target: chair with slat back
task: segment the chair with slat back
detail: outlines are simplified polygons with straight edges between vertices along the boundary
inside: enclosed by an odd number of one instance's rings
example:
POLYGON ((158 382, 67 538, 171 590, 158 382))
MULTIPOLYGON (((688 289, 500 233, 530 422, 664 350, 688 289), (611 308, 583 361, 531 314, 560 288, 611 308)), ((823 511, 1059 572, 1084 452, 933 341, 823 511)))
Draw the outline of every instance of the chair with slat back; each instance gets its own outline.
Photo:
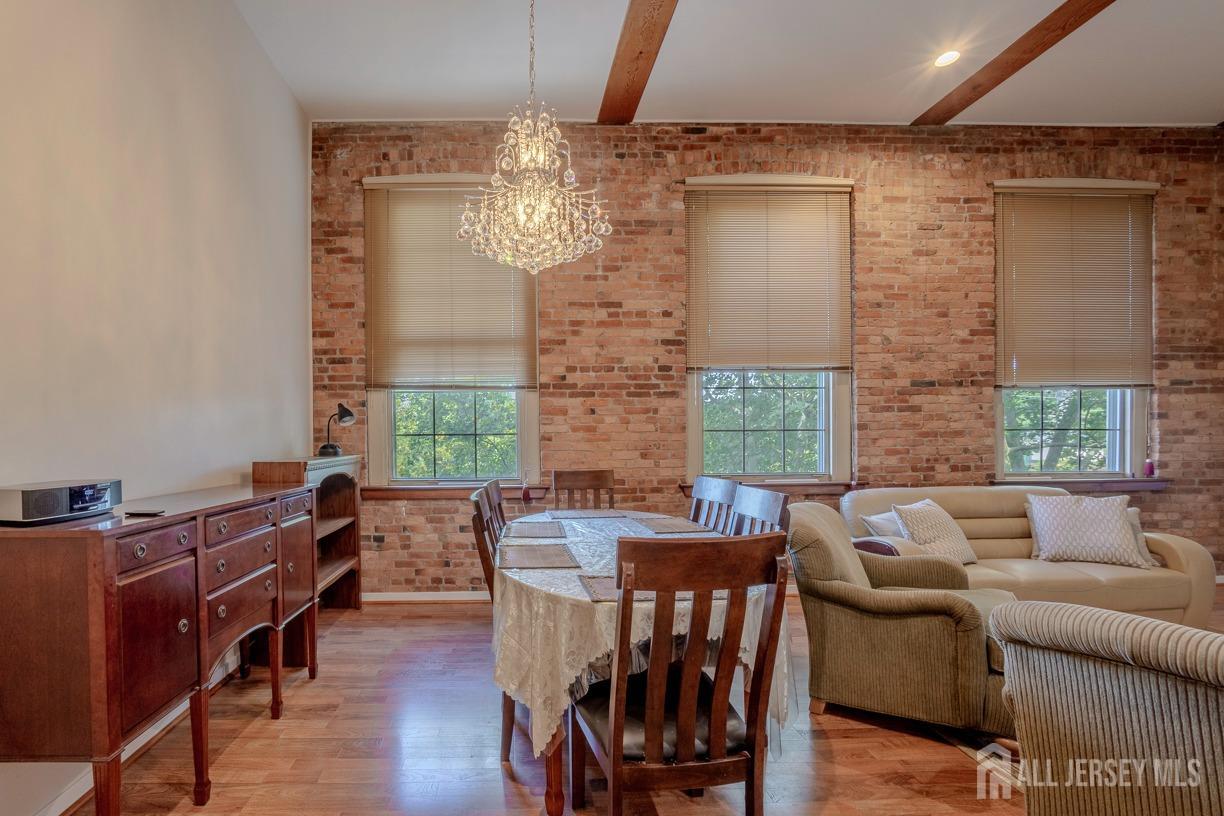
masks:
POLYGON ((733 480, 704 476, 697 476, 692 489, 692 502, 689 519, 722 534, 729 534, 732 507, 739 483, 733 480))
POLYGON ((787 509, 788 495, 740 484, 733 503, 729 533, 736 535, 743 535, 766 532, 785 531, 788 526, 788 514, 787 509))
POLYGON ((503 534, 508 522, 505 513, 503 502, 503 495, 501 490, 500 483, 496 478, 483 485, 492 507, 493 513, 493 518, 496 525, 496 531, 499 538, 503 534))
POLYGON ((604 507, 602 494, 606 492, 607 508, 615 508, 614 489, 614 471, 610 469, 602 470, 574 470, 568 471, 552 470, 552 487, 554 494, 554 507, 559 509, 563 507, 570 509, 589 508, 600 509, 604 507), (562 504, 562 491, 565 491, 565 504, 562 504))
POLYGON ((661 549, 658 538, 620 538, 617 557, 620 593, 611 680, 596 684, 570 711, 572 801, 575 810, 585 803, 585 753, 590 748, 608 779, 609 813, 620 816, 625 792, 699 788, 745 781, 746 814, 758 816, 763 813, 767 709, 783 613, 788 570, 784 532, 750 536, 677 539, 661 549), (730 704, 731 689, 743 636, 749 587, 764 586, 763 610, 747 692, 747 712, 743 718, 730 704), (647 670, 632 675, 632 626, 635 592, 655 592, 653 628, 647 670), (679 592, 692 592, 692 617, 681 655, 673 662, 673 620, 679 592), (712 679, 703 670, 707 662, 712 615, 718 603, 726 608, 712 679), (727 590, 727 599, 714 601, 714 592, 727 590))
MULTIPOLYGON (((500 530, 497 520, 497 512, 488 484, 470 495, 473 508, 472 525, 476 545, 480 558, 482 570, 490 597, 494 598, 494 578, 500 530)), ((501 747, 501 761, 508 763, 515 724, 515 701, 503 692, 502 699, 501 747)))

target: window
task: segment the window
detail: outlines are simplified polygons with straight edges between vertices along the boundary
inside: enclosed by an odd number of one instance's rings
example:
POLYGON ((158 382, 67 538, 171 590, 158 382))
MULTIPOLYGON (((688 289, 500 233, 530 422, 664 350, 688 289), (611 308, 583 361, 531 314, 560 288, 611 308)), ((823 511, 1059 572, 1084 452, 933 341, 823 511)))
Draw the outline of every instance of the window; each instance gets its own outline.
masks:
POLYGON ((1036 474, 1136 476, 1145 457, 1148 392, 1153 380, 1152 248, 1153 244, 1152 189, 1131 183, 1096 180, 1044 180, 996 183, 997 384, 999 388, 999 455, 1001 475, 1023 477, 1036 474))
POLYGON ((474 254, 455 235, 463 203, 476 187, 473 179, 455 176, 365 180, 367 381, 370 425, 370 471, 372 483, 474 481, 499 478, 537 480, 538 476, 538 421, 535 277, 474 254))
POLYGON ((790 477, 849 479, 850 463, 850 193, 847 181, 760 176, 689 180, 685 196, 688 281, 689 478, 703 473, 783 479, 790 477))

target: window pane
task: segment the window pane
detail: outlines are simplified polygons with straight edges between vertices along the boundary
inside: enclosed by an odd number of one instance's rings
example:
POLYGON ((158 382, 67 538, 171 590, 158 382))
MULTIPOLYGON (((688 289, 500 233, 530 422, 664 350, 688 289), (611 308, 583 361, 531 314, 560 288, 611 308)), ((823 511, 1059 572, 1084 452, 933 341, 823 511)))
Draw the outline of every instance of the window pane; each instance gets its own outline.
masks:
POLYGON ((1069 430, 1058 430, 1052 431, 1048 430, 1042 433, 1042 471, 1066 472, 1078 470, 1079 451, 1078 446, 1078 432, 1069 430))
POLYGON ((1017 431, 1009 431, 1004 434, 1005 446, 1006 468, 1007 472, 1037 472, 1041 470, 1041 437, 1039 432, 1017 431))
POLYGON ((1044 389, 1043 394, 1043 424, 1045 429, 1063 429, 1079 427, 1079 395, 1077 389, 1044 389))
POLYGON ((795 389, 787 388, 785 395, 785 414, 784 427, 788 430, 819 430, 824 428, 822 415, 823 399, 823 389, 795 389))
POLYGON ((396 434, 429 434, 433 432, 433 400, 431 392, 409 391, 393 392, 394 425, 396 434))
POLYGON ((477 432, 483 434, 492 434, 515 433, 517 429, 517 401, 515 393, 510 391, 493 391, 476 393, 477 432))
POLYGON ((782 431, 749 431, 744 434, 746 459, 744 472, 756 474, 781 474, 783 469, 782 431))
POLYGON ((1037 430, 1041 429, 1041 391, 1034 389, 1008 389, 1003 392, 1004 423, 1005 429, 1012 430, 1030 429, 1037 430))
POLYGON ((782 387, 783 383, 783 373, 779 371, 749 371, 744 373, 744 386, 752 388, 768 387, 777 388, 782 387))
POLYGON ((436 433, 443 434, 474 433, 474 391, 457 391, 455 392, 435 392, 435 419, 436 433))
POLYGON ((394 463, 394 478, 413 479, 434 479, 433 466, 433 436, 397 436, 395 440, 394 463))
POLYGON ((704 470, 709 473, 732 474, 743 472, 743 435, 740 431, 724 432, 713 431, 704 433, 704 470))
POLYGON ((1108 412, 1108 389, 1083 389, 1081 393, 1081 427, 1088 429, 1104 429, 1110 427, 1108 412))
POLYGON ((762 389, 744 389, 744 403, 745 407, 744 422, 745 429, 754 430, 782 429, 782 390, 778 388, 766 388, 762 389))
POLYGON ((825 386, 825 372, 789 372, 784 372, 784 383, 788 388, 792 387, 797 388, 816 388, 825 386))
POLYGON ((436 463, 436 476, 441 479, 450 478, 475 478, 475 435, 439 435, 435 437, 436 463))
POLYGON ((785 432, 785 462, 786 472, 793 473, 815 474, 822 472, 820 450, 823 443, 824 433, 817 431, 789 431, 785 432))
POLYGON ((477 436, 477 457, 478 471, 477 476, 481 478, 512 477, 518 474, 517 459, 517 437, 513 435, 500 435, 496 436, 477 436))
POLYGON ((1108 459, 1107 450, 1103 447, 1092 447, 1086 446, 1081 449, 1080 462, 1080 469, 1084 471, 1102 471, 1108 469, 1108 459))
POLYGON ((704 389, 703 394, 703 428, 709 430, 739 430, 743 428, 743 390, 736 388, 719 388, 717 389, 704 389))
POLYGON ((703 373, 703 379, 702 386, 708 388, 737 388, 742 387, 742 376, 740 372, 734 371, 707 371, 703 373))

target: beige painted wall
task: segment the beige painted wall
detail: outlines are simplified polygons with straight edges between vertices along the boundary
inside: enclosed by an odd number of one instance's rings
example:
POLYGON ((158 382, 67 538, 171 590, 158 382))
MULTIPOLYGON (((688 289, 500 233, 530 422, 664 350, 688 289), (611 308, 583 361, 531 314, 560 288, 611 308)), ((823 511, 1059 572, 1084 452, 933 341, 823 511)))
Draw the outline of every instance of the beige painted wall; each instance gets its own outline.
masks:
MULTIPOLYGON (((128 498, 237 481, 252 459, 302 453, 309 444, 308 122, 230 0, 4 0, 0 10, 0 235, 0 484, 51 478, 122 477, 128 498)), ((0 766, 0 801, 7 816, 57 811, 85 765, 0 766)))

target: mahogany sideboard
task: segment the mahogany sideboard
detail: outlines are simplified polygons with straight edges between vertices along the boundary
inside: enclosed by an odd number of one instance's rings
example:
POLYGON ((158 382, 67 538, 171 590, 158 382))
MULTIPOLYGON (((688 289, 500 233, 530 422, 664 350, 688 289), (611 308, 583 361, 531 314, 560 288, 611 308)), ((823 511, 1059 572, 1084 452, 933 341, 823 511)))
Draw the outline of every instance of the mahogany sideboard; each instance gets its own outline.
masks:
POLYGON ((302 485, 257 484, 229 486, 131 501, 118 507, 114 515, 47 526, 0 529, 0 762, 85 761, 93 764, 95 811, 100 816, 119 815, 122 747, 175 706, 189 698, 195 773, 193 799, 198 806, 208 802, 208 703, 213 672, 233 646, 255 633, 265 634, 272 689, 271 717, 281 717, 281 674, 284 639, 289 637, 313 679, 317 673, 314 490, 302 485), (125 516, 132 510, 163 510, 158 517, 125 516))

